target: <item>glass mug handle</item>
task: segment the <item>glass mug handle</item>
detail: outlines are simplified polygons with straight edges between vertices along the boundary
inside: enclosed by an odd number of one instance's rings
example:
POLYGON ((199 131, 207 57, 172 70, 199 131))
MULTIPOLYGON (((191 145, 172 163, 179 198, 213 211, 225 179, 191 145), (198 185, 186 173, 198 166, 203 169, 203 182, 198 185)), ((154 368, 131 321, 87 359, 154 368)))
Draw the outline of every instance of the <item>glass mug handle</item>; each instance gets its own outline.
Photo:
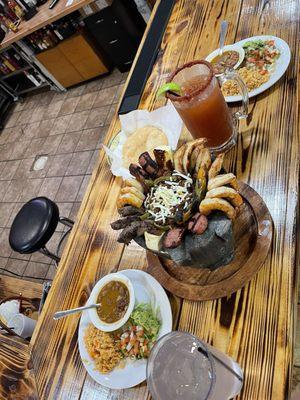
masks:
POLYGON ((225 82, 229 80, 234 80, 238 85, 239 86, 242 98, 242 107, 241 111, 237 111, 235 114, 236 118, 239 119, 247 118, 248 114, 249 99, 248 90, 244 82, 238 74, 238 73, 233 70, 228 70, 223 74, 218 76, 219 82, 220 80, 221 85, 225 82))

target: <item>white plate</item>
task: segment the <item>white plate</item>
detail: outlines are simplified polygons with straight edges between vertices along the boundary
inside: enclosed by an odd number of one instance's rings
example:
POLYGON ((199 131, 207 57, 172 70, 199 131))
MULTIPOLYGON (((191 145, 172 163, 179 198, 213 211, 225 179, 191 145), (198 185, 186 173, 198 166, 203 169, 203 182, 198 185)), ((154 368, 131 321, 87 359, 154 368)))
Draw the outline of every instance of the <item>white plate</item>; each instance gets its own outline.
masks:
MULTIPOLYGON (((290 62, 291 54, 290 49, 287 43, 283 40, 279 38, 274 36, 268 36, 264 35, 260 36, 254 36, 235 43, 242 46, 246 42, 260 39, 265 41, 268 40, 275 40, 275 46, 279 49, 280 53, 280 57, 276 60, 275 69, 272 73, 269 80, 263 84, 259 87, 249 92, 249 98, 254 97, 268 89, 276 83, 282 76, 285 72, 290 62)), ((225 99, 228 103, 240 101, 243 99, 239 94, 234 96, 226 96, 225 99)))
MULTIPOLYGON (((89 374, 95 381, 104 386, 113 389, 123 389, 135 386, 142 382, 146 379, 146 366, 147 362, 145 359, 133 361, 127 360, 124 368, 115 368, 111 373, 103 374, 95 369, 94 362, 87 352, 84 342, 84 333, 90 322, 88 311, 83 312, 80 320, 78 338, 78 343, 80 355, 85 368, 89 374)), ((137 303, 151 303, 152 307, 159 310, 158 315, 161 322, 162 322, 158 336, 160 337, 172 331, 172 314, 169 300, 162 286, 152 276, 145 272, 138 270, 131 269, 119 271, 128 277, 132 282, 134 289, 137 303)))

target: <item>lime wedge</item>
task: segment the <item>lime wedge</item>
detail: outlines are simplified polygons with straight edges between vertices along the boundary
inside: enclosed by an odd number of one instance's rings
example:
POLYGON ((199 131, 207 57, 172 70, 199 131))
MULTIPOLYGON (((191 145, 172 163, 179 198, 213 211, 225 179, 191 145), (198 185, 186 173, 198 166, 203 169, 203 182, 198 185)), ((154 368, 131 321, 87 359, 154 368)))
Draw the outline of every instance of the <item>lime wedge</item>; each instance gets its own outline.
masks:
POLYGON ((157 92, 157 97, 165 96, 166 92, 170 91, 173 92, 179 93, 181 92, 181 88, 177 83, 173 82, 171 82, 163 84, 157 92))

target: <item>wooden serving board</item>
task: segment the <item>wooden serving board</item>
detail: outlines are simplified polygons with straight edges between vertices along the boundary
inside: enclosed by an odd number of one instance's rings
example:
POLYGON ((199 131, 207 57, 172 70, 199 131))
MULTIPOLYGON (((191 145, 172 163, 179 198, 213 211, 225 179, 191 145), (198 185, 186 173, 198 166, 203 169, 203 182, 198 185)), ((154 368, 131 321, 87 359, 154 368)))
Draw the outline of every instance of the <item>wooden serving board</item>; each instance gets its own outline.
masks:
POLYGON ((222 297, 227 296, 241 288, 256 274, 262 265, 267 255, 270 248, 273 232, 273 221, 266 205, 262 199, 255 190, 243 182, 239 182, 240 192, 244 199, 244 203, 240 208, 236 219, 233 224, 235 243, 235 255, 233 260, 230 264, 222 266, 213 271, 202 268, 194 268, 185 266, 181 266, 170 260, 160 257, 147 250, 148 271, 170 292, 180 297, 191 300, 210 300, 222 297))

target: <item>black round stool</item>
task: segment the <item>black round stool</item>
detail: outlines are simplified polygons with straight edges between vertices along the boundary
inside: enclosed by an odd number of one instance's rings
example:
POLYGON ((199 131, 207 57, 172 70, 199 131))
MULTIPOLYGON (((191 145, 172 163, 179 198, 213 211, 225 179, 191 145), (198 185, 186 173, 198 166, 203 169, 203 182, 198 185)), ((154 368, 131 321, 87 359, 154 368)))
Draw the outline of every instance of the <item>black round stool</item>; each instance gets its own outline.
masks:
POLYGON ((9 240, 10 245, 14 251, 23 254, 30 254, 38 251, 49 257, 59 263, 60 258, 58 255, 61 244, 65 237, 70 231, 73 226, 74 222, 68 218, 60 217, 58 206, 51 200, 45 197, 37 197, 26 203, 19 211, 14 220, 10 229, 9 240), (54 233, 59 222, 70 228, 63 234, 58 245, 56 255, 47 249, 46 245, 54 233))

